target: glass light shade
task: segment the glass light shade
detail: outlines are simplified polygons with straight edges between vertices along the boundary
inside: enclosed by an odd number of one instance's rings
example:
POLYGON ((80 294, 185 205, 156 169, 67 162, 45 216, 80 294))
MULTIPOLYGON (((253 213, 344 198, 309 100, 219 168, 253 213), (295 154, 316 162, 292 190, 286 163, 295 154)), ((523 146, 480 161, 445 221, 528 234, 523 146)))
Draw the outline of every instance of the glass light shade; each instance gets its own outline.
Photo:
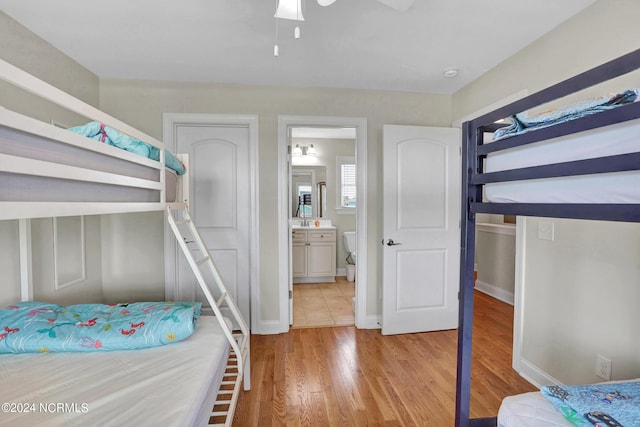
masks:
POLYGON ((321 6, 328 6, 334 3, 337 0, 317 0, 318 4, 321 6))
POLYGON ((314 144, 312 144, 307 147, 307 155, 315 156, 316 154, 316 150, 313 145, 314 144))
POLYGON ((302 150, 298 144, 297 144, 295 148, 293 148, 292 155, 295 156, 302 156, 302 150))
POLYGON ((302 14, 301 0, 279 0, 277 9, 274 17, 284 19, 296 20, 300 21, 304 21, 304 18, 302 14))

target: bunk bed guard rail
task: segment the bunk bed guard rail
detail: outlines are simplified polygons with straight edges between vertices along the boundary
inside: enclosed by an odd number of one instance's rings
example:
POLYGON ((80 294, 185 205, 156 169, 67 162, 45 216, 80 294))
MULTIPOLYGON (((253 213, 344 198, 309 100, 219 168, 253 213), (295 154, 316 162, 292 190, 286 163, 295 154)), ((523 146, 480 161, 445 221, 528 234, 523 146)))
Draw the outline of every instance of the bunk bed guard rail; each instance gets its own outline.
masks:
POLYGON ((105 156, 119 162, 157 170, 157 177, 152 179, 132 177, 122 172, 112 172, 97 170, 81 164, 74 165, 50 159, 38 159, 0 152, 0 173, 24 176, 49 178, 70 183, 77 183, 114 185, 130 189, 135 193, 138 189, 155 192, 155 200, 151 201, 141 196, 136 196, 130 201, 44 201, 32 200, 26 201, 4 200, 0 201, 0 219, 27 218, 57 216, 80 215, 157 210, 163 210, 167 201, 166 193, 165 144, 154 138, 41 80, 5 61, 0 58, 0 80, 87 119, 101 123, 159 149, 159 160, 157 161, 103 144, 87 143, 87 138, 72 133, 53 124, 24 115, 0 105, 0 126, 22 134, 105 156))
POLYGON ((477 426, 496 426, 496 417, 470 419, 474 270, 476 213, 481 213, 634 222, 640 222, 640 203, 500 203, 483 201, 483 187, 487 184, 541 179, 580 176, 640 170, 640 152, 631 153, 484 173, 484 162, 489 154, 628 121, 640 119, 640 102, 635 102, 606 111, 485 144, 484 137, 486 132, 492 132, 502 126, 497 121, 625 74, 640 69, 640 48, 618 58, 463 124, 462 193, 461 259, 456 398, 456 427, 477 426))

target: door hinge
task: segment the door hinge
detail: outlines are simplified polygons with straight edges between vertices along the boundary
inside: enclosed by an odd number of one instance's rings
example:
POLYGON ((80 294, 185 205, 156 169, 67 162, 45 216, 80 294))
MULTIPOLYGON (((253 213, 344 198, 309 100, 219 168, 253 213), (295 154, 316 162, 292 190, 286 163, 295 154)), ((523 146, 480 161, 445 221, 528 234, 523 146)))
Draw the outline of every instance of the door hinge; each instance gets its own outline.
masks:
POLYGON ((292 299, 293 297, 293 291, 291 290, 289 290, 289 299, 292 299))

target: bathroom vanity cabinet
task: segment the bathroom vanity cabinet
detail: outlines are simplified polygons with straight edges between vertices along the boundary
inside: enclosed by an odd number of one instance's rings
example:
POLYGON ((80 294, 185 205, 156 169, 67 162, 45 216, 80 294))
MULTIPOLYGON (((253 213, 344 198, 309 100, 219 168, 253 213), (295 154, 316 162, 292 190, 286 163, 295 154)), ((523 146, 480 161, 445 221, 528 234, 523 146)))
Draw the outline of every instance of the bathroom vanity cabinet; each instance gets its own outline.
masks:
POLYGON ((331 282, 335 282, 336 262, 336 232, 335 228, 294 228, 292 231, 292 257, 293 283, 308 283, 331 282))

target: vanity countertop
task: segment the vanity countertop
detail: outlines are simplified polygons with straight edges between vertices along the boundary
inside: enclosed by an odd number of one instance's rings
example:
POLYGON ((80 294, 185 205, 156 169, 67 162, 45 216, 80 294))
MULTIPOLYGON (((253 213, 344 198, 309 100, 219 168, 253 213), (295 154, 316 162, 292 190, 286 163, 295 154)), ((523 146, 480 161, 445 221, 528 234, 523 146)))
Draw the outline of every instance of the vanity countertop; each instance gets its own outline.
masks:
POLYGON ((317 227, 312 224, 308 226, 295 225, 291 225, 291 229, 296 230, 303 230, 312 229, 310 230, 317 229, 336 229, 336 227, 335 226, 321 225, 317 227))

